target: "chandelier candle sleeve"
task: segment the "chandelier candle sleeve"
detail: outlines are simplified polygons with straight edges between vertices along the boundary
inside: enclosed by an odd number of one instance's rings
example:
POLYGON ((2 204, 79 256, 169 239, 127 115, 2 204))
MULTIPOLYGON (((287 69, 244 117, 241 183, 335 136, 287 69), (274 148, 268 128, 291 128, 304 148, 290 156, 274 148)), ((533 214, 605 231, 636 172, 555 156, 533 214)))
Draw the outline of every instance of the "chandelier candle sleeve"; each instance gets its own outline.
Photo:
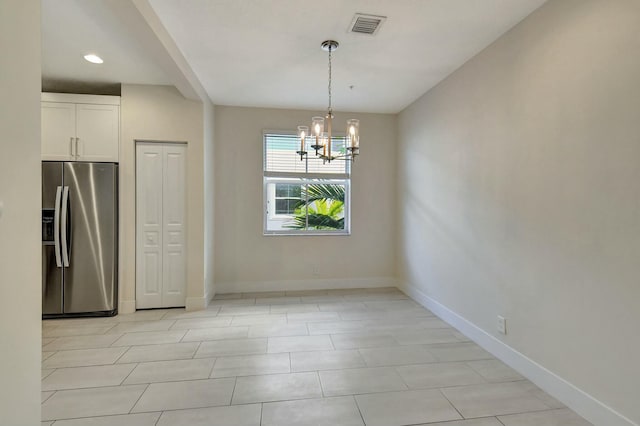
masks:
POLYGON ((354 150, 359 148, 359 119, 351 119, 347 121, 347 130, 348 146, 350 150, 354 150))
POLYGON ((312 124, 311 128, 313 133, 315 137, 315 143, 312 147, 316 152, 316 156, 322 146, 320 139, 324 130, 324 118, 320 116, 312 117, 312 124))
POLYGON ((317 116, 312 118, 312 128, 317 139, 318 138, 319 138, 324 131, 324 118, 322 117, 317 116))
POLYGON ((300 140, 300 151, 303 152, 305 151, 305 140, 308 133, 308 127, 306 126, 298 126, 298 136, 300 140))

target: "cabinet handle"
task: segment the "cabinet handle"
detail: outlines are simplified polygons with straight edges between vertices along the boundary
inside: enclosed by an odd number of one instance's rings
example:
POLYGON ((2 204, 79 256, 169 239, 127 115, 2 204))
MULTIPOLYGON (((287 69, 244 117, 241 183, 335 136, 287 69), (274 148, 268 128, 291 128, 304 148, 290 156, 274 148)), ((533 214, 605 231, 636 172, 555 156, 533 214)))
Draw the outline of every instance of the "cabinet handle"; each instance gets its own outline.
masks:
POLYGON ((79 149, 79 138, 76 137, 75 140, 76 138, 76 159, 80 156, 79 149))
POLYGON ((72 157, 75 157, 74 148, 74 138, 72 137, 70 137, 70 153, 72 157))

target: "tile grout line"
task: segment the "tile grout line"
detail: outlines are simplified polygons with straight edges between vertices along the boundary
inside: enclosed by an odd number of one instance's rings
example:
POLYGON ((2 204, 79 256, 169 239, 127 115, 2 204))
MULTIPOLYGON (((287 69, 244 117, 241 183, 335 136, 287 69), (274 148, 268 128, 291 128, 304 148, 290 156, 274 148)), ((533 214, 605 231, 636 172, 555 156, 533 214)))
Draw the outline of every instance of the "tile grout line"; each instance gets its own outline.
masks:
POLYGON ((196 355, 200 349, 201 345, 202 345, 203 341, 199 341, 197 346, 190 359, 198 359, 200 358, 196 358, 196 355))
POLYGON ((361 420, 362 418, 363 425, 367 426, 366 425, 366 422, 363 415, 361 408, 360 408, 357 400, 356 395, 351 395, 351 397, 353 400, 360 415, 361 420))
POLYGON ((466 417, 462 415, 462 414, 459 410, 449 399, 444 393, 442 390, 442 388, 437 388, 438 391, 447 401, 456 411, 461 418, 462 419, 466 419, 466 417))
MULTIPOLYGON (((196 378, 176 380, 166 380, 142 383, 84 387, 49 390, 53 392, 60 392, 84 390, 92 390, 111 387, 114 388, 124 386, 137 386, 159 384, 165 384, 189 382, 195 382, 207 380, 221 380, 254 377, 309 373, 316 372, 318 375, 323 372, 333 372, 349 370, 386 368, 389 369, 394 367, 351 367, 347 368, 342 368, 326 370, 312 370, 300 371, 289 373, 259 373, 240 376, 233 376, 214 378, 196 378)), ((363 395, 393 392, 438 390, 469 387, 470 386, 489 385, 497 383, 481 383, 472 385, 457 385, 441 387, 413 388, 408 388, 397 390, 385 390, 363 391, 356 395, 363 395)), ((567 408, 553 408, 548 406, 544 408, 509 414, 519 414, 540 412, 557 410, 567 408)), ((348 396, 357 394, 344 393, 346 394, 330 395, 326 397, 348 396)), ((247 405, 252 403, 247 401, 247 403, 233 405, 247 405)), ((165 362, 163 361, 150 361, 153 362, 165 362)), ((313 399, 311 398, 298 398, 301 399, 313 399)), ((266 355, 264 354, 253 354, 256 355, 266 355)), ((508 384, 514 382, 504 382, 508 384)), ((287 400, 277 400, 281 402, 287 400)), ((275 401, 266 401, 270 403, 275 401)))
MULTIPOLYGON (((135 365, 127 375, 120 383, 118 386, 123 386, 124 384, 124 383, 133 372, 133 371, 137 369, 139 365, 139 363, 135 363, 135 365)), ((123 365, 128 365, 126 364, 120 364, 123 365)))
MULTIPOLYGON (((150 412, 132 413, 106 414, 101 416, 89 416, 71 417, 67 417, 54 420, 42 420, 42 422, 50 422, 53 424, 57 422, 66 421, 87 420, 85 419, 91 420, 95 418, 95 417, 108 418, 131 415, 142 414, 148 414, 161 413, 165 411, 148 411, 150 412)), ((174 410, 165 410, 168 411, 176 411, 174 410)))
POLYGON ((127 413, 128 414, 132 414, 132 411, 139 402, 144 394, 145 394, 151 385, 152 384, 147 384, 145 388, 141 393, 129 410, 127 413))
POLYGON ((52 374, 58 369, 56 368, 52 368, 51 370, 46 376, 42 377, 41 378, 41 382, 52 374))
POLYGON ((52 391, 51 395, 47 396, 47 398, 45 398, 45 399, 41 401, 41 405, 43 404, 53 396, 54 396, 55 393, 59 391, 55 390, 53 391, 52 391))
POLYGON ((119 360, 124 357, 124 355, 130 351, 132 347, 133 346, 129 346, 121 355, 117 357, 117 359, 110 365, 117 365, 119 360))
POLYGON ((209 373, 207 377, 208 379, 212 379, 212 377, 213 371, 217 362, 219 358, 217 357, 215 357, 213 362, 212 365, 211 370, 210 368, 209 373))
POLYGON ((185 342, 182 340, 186 337, 187 333, 191 330, 188 329, 186 330, 185 330, 183 334, 177 343, 181 343, 185 342))
MULTIPOLYGON (((211 379, 207 377, 202 378, 196 378, 176 380, 167 380, 129 384, 98 386, 71 388, 52 390, 51 391, 59 392, 74 391, 84 391, 95 390, 105 388, 113 388, 133 386, 148 386, 156 384, 168 384, 190 382, 195 382, 209 380, 218 380, 231 379, 235 377, 224 377, 211 379)), ((274 373, 277 374, 287 374, 285 373, 274 373)), ((243 377, 251 377, 249 376, 240 376, 243 377)), ((48 392, 47 390, 42 392, 48 392)), ((162 410, 165 411, 170 411, 168 410, 162 410)))
POLYGON ((321 371, 318 370, 314 371, 318 380, 320 387, 322 398, 326 398, 327 397, 325 394, 324 390, 320 376, 320 372, 321 371))
POLYGON ((229 406, 232 406, 233 404, 233 398, 235 394, 235 389, 236 391, 238 376, 234 377, 234 385, 230 398, 229 402, 229 406))
POLYGON ((333 350, 335 351, 337 350, 331 334, 328 334, 329 340, 331 343, 333 350))

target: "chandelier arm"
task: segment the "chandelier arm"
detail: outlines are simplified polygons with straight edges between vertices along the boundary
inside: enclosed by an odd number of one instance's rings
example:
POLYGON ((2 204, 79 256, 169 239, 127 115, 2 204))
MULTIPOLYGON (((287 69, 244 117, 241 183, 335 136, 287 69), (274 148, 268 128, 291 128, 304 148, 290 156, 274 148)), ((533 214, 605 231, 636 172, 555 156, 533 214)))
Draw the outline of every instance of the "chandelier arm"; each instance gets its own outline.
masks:
POLYGON ((356 153, 350 153, 346 154, 343 154, 332 156, 321 154, 317 156, 324 161, 331 161, 337 159, 354 161, 356 156, 359 155, 356 153))

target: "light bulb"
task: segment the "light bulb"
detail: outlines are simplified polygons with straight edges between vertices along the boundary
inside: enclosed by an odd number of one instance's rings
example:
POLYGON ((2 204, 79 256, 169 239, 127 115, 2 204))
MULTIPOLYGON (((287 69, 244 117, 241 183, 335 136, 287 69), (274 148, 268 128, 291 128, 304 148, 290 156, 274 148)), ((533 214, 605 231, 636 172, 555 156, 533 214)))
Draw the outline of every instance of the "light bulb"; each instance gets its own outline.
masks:
POLYGON ((104 62, 103 59, 98 56, 94 54, 88 54, 84 56, 84 59, 88 61, 89 62, 96 64, 101 64, 104 62))
MULTIPOLYGON (((355 119, 347 120, 347 128, 349 148, 353 150, 359 148, 359 120, 355 119)), ((358 154, 353 154, 356 155, 358 154)))

